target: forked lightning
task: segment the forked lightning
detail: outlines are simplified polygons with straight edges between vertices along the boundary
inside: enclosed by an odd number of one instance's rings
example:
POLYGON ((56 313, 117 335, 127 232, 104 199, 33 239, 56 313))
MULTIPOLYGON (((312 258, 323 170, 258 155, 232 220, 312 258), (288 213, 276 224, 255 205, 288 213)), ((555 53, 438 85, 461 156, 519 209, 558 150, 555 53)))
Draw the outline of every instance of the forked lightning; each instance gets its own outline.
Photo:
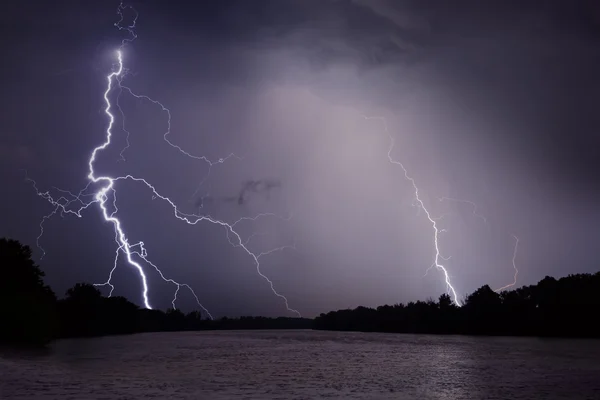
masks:
MULTIPOLYGON (((61 195, 56 198, 51 195, 50 191, 42 192, 38 189, 36 182, 30 179, 37 194, 53 205, 53 211, 44 217, 40 223, 40 234, 37 239, 43 257, 45 253, 39 242, 44 232, 44 222, 58 213, 62 216, 68 213, 82 218, 82 212, 93 204, 98 204, 104 220, 113 225, 117 247, 113 266, 106 281, 96 286, 110 286, 110 296, 114 288, 111 282, 120 254, 124 254, 128 264, 138 270, 142 283, 142 297, 145 308, 151 309, 148 284, 143 264, 152 266, 164 281, 174 284, 176 288, 172 304, 175 309, 178 294, 181 287, 188 289, 193 295, 201 309, 212 319, 211 314, 200 302, 198 297, 189 285, 167 278, 159 268, 148 259, 148 254, 143 242, 130 243, 118 216, 116 183, 127 181, 145 186, 153 196, 166 202, 170 205, 176 218, 191 225, 204 221, 223 227, 227 233, 227 239, 231 244, 244 250, 254 262, 258 273, 269 285, 272 292, 283 301, 287 310, 299 316, 299 312, 289 306, 287 298, 275 290, 273 282, 261 272, 259 258, 274 251, 283 250, 294 246, 283 246, 272 250, 255 253, 248 248, 248 240, 244 241, 235 229, 236 225, 246 220, 254 221, 261 217, 274 216, 273 214, 260 214, 254 217, 244 217, 232 223, 227 222, 204 215, 182 213, 172 200, 162 194, 150 183, 146 179, 129 175, 119 176, 97 175, 94 167, 97 155, 109 147, 111 143, 115 121, 110 95, 114 89, 119 89, 119 97, 123 92, 128 93, 137 99, 143 99, 161 107, 168 117, 168 130, 163 136, 166 142, 185 156, 208 163, 209 171, 214 164, 223 163, 235 154, 231 154, 214 162, 205 157, 191 154, 169 140, 171 117, 171 113, 163 104, 144 95, 138 95, 122 84, 126 72, 123 61, 124 47, 138 37, 134 31, 138 16, 137 10, 121 3, 118 8, 119 21, 114 25, 120 30, 126 30, 131 36, 123 40, 115 55, 117 60, 116 68, 106 77, 107 85, 104 93, 105 113, 108 118, 108 125, 105 132, 105 142, 93 149, 88 162, 88 184, 77 194, 54 188, 61 195), (123 12, 129 9, 135 14, 130 25, 123 26, 124 16, 123 12)), ((129 133, 125 128, 125 116, 117 101, 117 107, 121 115, 124 131, 127 135, 127 144, 120 154, 122 161, 124 152, 129 146, 129 133)))

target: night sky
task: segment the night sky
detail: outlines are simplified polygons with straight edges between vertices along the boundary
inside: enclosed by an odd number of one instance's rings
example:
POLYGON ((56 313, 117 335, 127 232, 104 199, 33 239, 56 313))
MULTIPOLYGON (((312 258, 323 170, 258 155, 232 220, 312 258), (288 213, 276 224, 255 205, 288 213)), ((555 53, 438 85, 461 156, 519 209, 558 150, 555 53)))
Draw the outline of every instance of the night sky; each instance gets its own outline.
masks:
MULTIPOLYGON (((122 94, 119 99, 131 141, 122 161, 119 155, 126 144, 122 118, 117 112, 113 145, 100 155, 95 165, 100 174, 143 176, 187 213, 197 212, 198 197, 208 196, 201 211, 229 223, 267 211, 290 219, 268 217, 235 226, 245 241, 256 231, 248 245, 256 253, 295 243, 295 247, 261 257, 261 268, 292 306, 307 317, 334 309, 436 298, 446 290, 442 273, 434 269, 424 274, 433 261, 433 230, 423 211, 414 205, 414 190, 399 166, 390 163, 387 154, 390 142, 381 119, 364 119, 368 116, 384 117, 396 144, 390 155, 402 162, 415 180, 428 210, 439 219, 441 251, 455 288, 461 297, 486 283, 496 289, 513 281, 513 234, 519 236, 517 286, 535 283, 545 276, 597 271, 600 172, 600 7, 597 1, 548 1, 230 0, 222 1, 150 1, 130 3, 138 10, 137 39, 123 50, 127 87, 162 102, 172 113, 170 140, 190 153, 216 160, 234 152, 231 158, 209 170, 207 163, 184 156, 163 140, 168 118, 157 105, 122 94), (238 196, 246 180, 266 180, 282 184, 267 191, 247 192, 243 202, 223 200, 238 196), (471 203, 439 200, 443 196, 473 201, 488 223, 474 215, 471 203)), ((24 168, 42 191, 61 189, 78 191, 85 186, 90 150, 103 142, 107 123, 102 95, 119 45, 127 33, 116 29, 118 1, 23 1, 6 3, 0 16, 3 53, 0 139, 1 235, 18 239, 32 247, 37 260, 43 254, 36 246, 40 220, 53 209, 25 179, 24 168)), ((118 215, 131 242, 144 241, 149 257, 168 277, 190 285, 213 315, 293 315, 257 273, 252 257, 229 244, 225 228, 207 222, 190 226, 174 218, 172 209, 142 185, 131 181, 117 183, 118 215)), ((103 220, 95 204, 78 217, 57 215, 46 222, 40 243, 47 253, 40 262, 48 282, 60 296, 76 282, 105 282, 117 249, 112 226, 103 220)), ((114 292, 141 304, 139 274, 122 260, 113 276, 114 292)), ((175 289, 146 264, 152 306, 167 309, 175 289)), ((186 311, 197 308, 192 296, 182 289, 178 306, 186 311)))

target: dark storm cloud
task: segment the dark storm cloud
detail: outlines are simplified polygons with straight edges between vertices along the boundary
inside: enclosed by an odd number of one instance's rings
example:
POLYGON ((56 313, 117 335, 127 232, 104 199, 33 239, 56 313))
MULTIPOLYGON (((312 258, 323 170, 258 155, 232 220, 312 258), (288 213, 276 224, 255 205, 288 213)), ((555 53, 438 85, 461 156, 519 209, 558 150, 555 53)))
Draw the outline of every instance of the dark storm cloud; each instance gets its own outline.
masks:
POLYGON ((595 77, 600 55, 597 43, 600 38, 600 9, 595 1, 583 1, 574 3, 555 1, 512 1, 485 3, 473 1, 443 2, 425 2, 413 2, 412 11, 428 21, 434 49, 439 53, 433 56, 449 71, 446 78, 455 94, 465 96, 467 104, 475 112, 479 111, 477 103, 482 102, 487 109, 496 108, 503 117, 516 120, 514 135, 521 137, 513 144, 537 148, 544 158, 534 157, 537 161, 545 161, 543 167, 553 170, 554 179, 559 178, 562 184, 595 182, 588 165, 594 164, 593 149, 599 144, 597 131, 600 124, 593 107, 598 99, 598 81, 595 77))
POLYGON ((237 195, 231 196, 225 196, 216 198, 212 196, 201 196, 196 199, 194 203, 196 208, 202 208, 206 205, 233 203, 237 203, 238 205, 242 205, 253 195, 260 194, 265 195, 266 199, 270 199, 272 190, 282 187, 281 181, 274 179, 262 179, 260 180, 249 180, 242 182, 241 189, 237 195))
MULTIPOLYGON (((259 212, 293 213, 293 220, 270 219, 240 227, 257 249, 277 247, 297 239, 297 250, 264 257, 263 270, 294 306, 309 315, 337 307, 380 304, 436 296, 445 288, 435 270, 422 277, 432 258, 431 226, 413 206, 412 188, 387 160, 388 139, 379 120, 364 120, 363 115, 384 116, 397 143, 391 155, 405 163, 435 215, 448 214, 443 220, 442 252, 453 257, 447 264, 461 295, 485 283, 501 286, 511 280, 512 232, 521 237, 518 260, 520 283, 533 283, 545 275, 590 271, 594 264, 591 222, 597 222, 599 121, 599 15, 597 2, 517 1, 272 0, 268 1, 227 0, 206 2, 137 2, 139 39, 125 51, 130 74, 125 82, 136 91, 161 100, 173 111, 171 140, 190 151, 217 159, 233 152, 240 156, 211 168, 211 177, 198 189, 208 171, 206 165, 185 158, 164 143, 165 116, 149 103, 122 98, 131 144, 124 163, 116 161, 125 139, 120 127, 115 134, 115 149, 100 160, 100 168, 148 177, 186 209, 211 213, 229 221, 259 212), (475 201, 488 224, 473 216, 465 204, 437 201, 441 195, 475 201), (266 188, 265 177, 276 177, 281 187, 266 188)), ((88 151, 100 142, 105 124, 101 94, 121 35, 114 29, 116 2, 11 2, 2 17, 3 32, 13 38, 1 48, 12 60, 5 65, 2 105, 7 112, 0 141, 4 180, 19 189, 14 196, 2 198, 3 208, 17 210, 0 232, 34 244, 40 216, 49 211, 22 181, 22 167, 44 187, 57 186, 75 190, 84 183, 88 151)), ((120 212, 132 240, 145 240, 152 259, 174 277, 191 284, 214 314, 282 313, 282 305, 273 297, 246 255, 231 249, 222 230, 207 225, 189 227, 173 220, 171 212, 137 185, 119 186, 120 212)), ((103 281, 115 251, 110 231, 91 210, 87 222, 57 219, 47 224, 44 242, 49 253, 43 265, 58 292, 79 280, 103 281)), ((137 276, 122 265, 116 278, 118 292, 138 301, 137 276)), ((151 276, 151 290, 160 306, 169 306, 173 288, 151 276)), ((190 309, 193 300, 185 296, 181 305, 190 309)))

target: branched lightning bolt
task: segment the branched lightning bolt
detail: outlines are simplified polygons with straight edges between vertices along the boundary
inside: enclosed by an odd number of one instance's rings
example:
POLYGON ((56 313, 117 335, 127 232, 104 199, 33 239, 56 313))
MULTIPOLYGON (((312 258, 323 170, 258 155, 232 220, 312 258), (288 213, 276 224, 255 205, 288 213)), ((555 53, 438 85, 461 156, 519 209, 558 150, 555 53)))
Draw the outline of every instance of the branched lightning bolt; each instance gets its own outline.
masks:
POLYGON ((430 268, 434 266, 443 272, 446 284, 449 291, 452 295, 453 300, 456 305, 460 307, 461 304, 455 289, 451 283, 449 274, 447 270, 443 265, 440 260, 445 260, 449 259, 441 256, 439 245, 439 234, 443 231, 437 227, 437 219, 432 217, 420 196, 419 189, 414 179, 409 174, 403 163, 394 159, 391 154, 395 144, 395 140, 388 130, 387 120, 383 117, 370 117, 364 116, 366 120, 374 119, 382 121, 384 129, 390 140, 390 144, 387 155, 390 163, 400 166, 404 172, 404 176, 412 185, 415 195, 415 199, 419 208, 423 210, 433 229, 434 233, 434 238, 433 238, 435 253, 433 263, 430 268))
POLYGON ((25 171, 25 180, 31 183, 37 195, 46 200, 53 205, 54 209, 48 214, 42 217, 39 225, 40 229, 38 236, 36 238, 36 244, 41 252, 40 261, 44 257, 46 253, 44 249, 40 244, 40 240, 44 233, 44 223, 59 212, 62 218, 66 214, 72 214, 78 217, 82 217, 80 213, 96 201, 93 201, 86 203, 80 198, 92 196, 90 194, 86 194, 85 192, 89 186, 89 184, 76 195, 68 191, 54 187, 52 188, 64 194, 71 196, 70 200, 63 196, 59 197, 55 200, 49 191, 43 192, 39 190, 35 181, 28 176, 27 171, 25 171), (67 208, 74 202, 79 202, 82 206, 77 210, 72 210, 67 208))
POLYGON ((500 288, 495 290, 495 292, 499 292, 509 288, 515 285, 516 285, 517 281, 518 273, 519 272, 516 265, 516 258, 518 249, 519 239, 516 235, 513 234, 512 236, 515 240, 515 244, 513 253, 512 262, 513 268, 515 272, 514 274, 514 278, 513 282, 500 288))
MULTIPOLYGON (((389 161, 393 164, 398 165, 402 168, 405 178, 411 182, 415 193, 415 198, 413 202, 413 206, 417 206, 419 211, 422 209, 433 227, 434 233, 434 242, 435 254, 434 261, 430 267, 425 271, 426 276, 431 268, 436 267, 443 271, 446 284, 453 297, 454 302, 457 306, 461 306, 455 290, 450 281, 449 273, 445 267, 441 264, 440 259, 444 261, 450 260, 451 256, 445 257, 441 255, 439 247, 439 237, 441 233, 447 232, 447 230, 438 228, 437 221, 444 217, 434 218, 425 206, 423 201, 419 195, 419 190, 414 179, 409 175, 407 170, 402 163, 392 158, 391 153, 395 144, 394 138, 389 132, 387 124, 387 120, 383 117, 370 117, 364 116, 365 119, 376 119, 382 121, 384 129, 390 140, 390 146, 387 153, 389 161)), ((486 226, 488 222, 486 217, 477 212, 478 205, 471 201, 448 197, 439 197, 438 201, 452 201, 470 204, 473 208, 473 215, 483 220, 486 226)), ((494 291, 499 292, 517 284, 518 270, 515 263, 519 242, 519 238, 513 234, 515 241, 512 263, 515 272, 513 282, 494 291)))
MULTIPOLYGON (((88 184, 77 194, 58 189, 63 195, 55 199, 50 193, 38 190, 36 182, 27 177, 32 184, 37 194, 53 205, 53 211, 44 217, 40 223, 40 234, 37 239, 38 243, 44 232, 43 223, 60 211, 60 215, 69 214, 81 217, 83 211, 93 204, 98 204, 105 220, 113 225, 117 247, 113 266, 106 281, 96 286, 110 286, 110 296, 115 288, 110 281, 116 268, 120 252, 124 254, 128 263, 136 269, 141 277, 143 302, 146 308, 151 309, 148 294, 147 277, 141 264, 136 258, 153 267, 165 281, 177 285, 172 304, 174 308, 179 291, 182 286, 190 290, 198 304, 207 315, 213 317, 200 302, 198 297, 189 285, 177 282, 165 276, 159 268, 148 259, 147 252, 142 241, 131 245, 117 216, 118 211, 115 184, 121 181, 131 181, 142 184, 151 191, 153 199, 159 198, 170 205, 176 218, 191 225, 204 221, 226 228, 228 242, 236 247, 240 247, 253 259, 259 276, 268 282, 272 292, 284 302, 287 310, 299 316, 300 312, 289 307, 287 298, 275 290, 273 282, 261 272, 259 258, 272 252, 295 247, 285 246, 256 254, 247 247, 249 239, 244 241, 234 228, 239 223, 246 220, 256 221, 258 218, 275 215, 263 213, 253 217, 243 217, 233 223, 229 223, 204 215, 190 214, 181 212, 172 200, 158 192, 156 188, 145 179, 129 175, 113 177, 109 176, 97 176, 94 167, 97 155, 111 145, 112 131, 115 120, 109 95, 116 87, 119 91, 119 96, 125 91, 137 99, 145 100, 161 107, 162 111, 168 114, 168 128, 163 138, 169 145, 188 157, 203 161, 211 168, 215 164, 224 163, 229 157, 238 157, 233 154, 214 162, 205 157, 191 154, 169 140, 171 121, 171 113, 163 104, 144 95, 135 94, 130 88, 123 85, 122 81, 126 74, 123 62, 123 47, 137 38, 134 30, 138 15, 136 10, 121 3, 116 11, 120 18, 115 25, 119 30, 126 30, 132 37, 124 39, 116 54, 118 63, 116 69, 107 76, 107 86, 103 97, 106 106, 104 110, 109 122, 105 132, 105 142, 93 149, 88 162, 88 184), (121 25, 124 19, 123 12, 129 8, 134 12, 133 22, 128 26, 121 25), (87 193, 89 188, 96 185, 100 186, 93 194, 87 193), (72 205, 77 203, 81 204, 73 209, 72 205), (88 197, 93 197, 88 201, 81 200, 88 197)), ((121 152, 121 157, 124 161, 123 153, 129 146, 129 133, 125 128, 124 114, 118 103, 118 96, 116 105, 123 119, 123 128, 127 135, 127 145, 121 152)))
POLYGON ((198 297, 192 288, 187 284, 182 284, 177 282, 172 279, 166 278, 161 271, 157 266, 147 259, 147 251, 144 246, 144 242, 139 242, 140 251, 134 251, 134 253, 144 260, 147 264, 151 265, 159 274, 164 281, 169 282, 176 285, 176 291, 174 292, 174 296, 172 300, 172 305, 173 309, 176 309, 176 303, 178 294, 181 287, 185 287, 191 292, 195 299, 199 307, 207 314, 210 319, 214 319, 212 315, 200 302, 198 297))

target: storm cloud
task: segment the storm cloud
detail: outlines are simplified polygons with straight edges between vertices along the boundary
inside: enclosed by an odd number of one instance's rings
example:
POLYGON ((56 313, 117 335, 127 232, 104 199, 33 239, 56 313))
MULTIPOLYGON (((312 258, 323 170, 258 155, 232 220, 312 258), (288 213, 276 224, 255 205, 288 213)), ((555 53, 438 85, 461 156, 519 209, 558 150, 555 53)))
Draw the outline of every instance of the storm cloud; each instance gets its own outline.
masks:
MULTIPOLYGON (((440 246, 454 285, 461 296, 486 283, 498 288, 512 281, 513 234, 519 236, 519 285, 535 283, 545 276, 594 271, 597 265, 593 244, 600 185, 597 179, 600 117, 596 110, 600 86, 599 10, 596 2, 508 1, 371 1, 230 0, 215 2, 133 2, 140 14, 136 41, 125 49, 126 85, 163 103, 172 111, 170 140, 188 151, 215 160, 233 154, 237 155, 213 166, 183 156, 164 141, 168 118, 155 104, 124 95, 119 98, 131 144, 121 162, 118 155, 126 144, 122 121, 116 125, 114 146, 99 159, 99 170, 145 177, 188 212, 206 211, 208 199, 234 199, 211 208, 210 215, 230 222, 263 212, 279 215, 239 224, 240 231, 258 253, 294 242, 296 247, 261 257, 262 269, 293 307, 309 316, 332 309, 434 298, 447 289, 440 271, 427 270, 433 261, 433 230, 423 211, 414 205, 414 189, 399 166, 389 163, 390 134, 395 142, 390 155, 403 163, 419 187, 422 200, 441 226, 440 246), (485 221, 475 216, 469 203, 438 200, 443 196, 475 202, 485 221), (282 184, 270 190, 250 184, 266 178, 282 184)), ((102 139, 106 123, 101 96, 123 33, 114 28, 116 4, 104 1, 47 3, 30 1, 10 5, 1 18, 4 31, 13 39, 3 44, 3 53, 12 55, 3 75, 2 182, 13 189, 0 202, 6 212, 0 233, 35 245, 40 218, 51 210, 23 179, 22 167, 44 188, 80 189, 85 183, 89 153, 102 139)), ((132 241, 144 240, 151 258, 168 276, 191 285, 213 315, 284 314, 286 309, 260 277, 247 254, 231 246, 223 229, 206 223, 190 227, 173 218, 170 209, 141 186, 131 182, 118 184, 119 214, 132 241)), ((116 251, 111 227, 91 208, 84 218, 56 218, 45 224, 43 267, 52 286, 60 293, 77 281, 104 282, 116 251)), ((115 272, 115 291, 139 303, 139 277, 123 263, 115 272)), ((169 307, 174 287, 150 274, 150 291, 157 307, 169 307)), ((179 307, 193 309, 193 297, 183 294, 179 307)))

